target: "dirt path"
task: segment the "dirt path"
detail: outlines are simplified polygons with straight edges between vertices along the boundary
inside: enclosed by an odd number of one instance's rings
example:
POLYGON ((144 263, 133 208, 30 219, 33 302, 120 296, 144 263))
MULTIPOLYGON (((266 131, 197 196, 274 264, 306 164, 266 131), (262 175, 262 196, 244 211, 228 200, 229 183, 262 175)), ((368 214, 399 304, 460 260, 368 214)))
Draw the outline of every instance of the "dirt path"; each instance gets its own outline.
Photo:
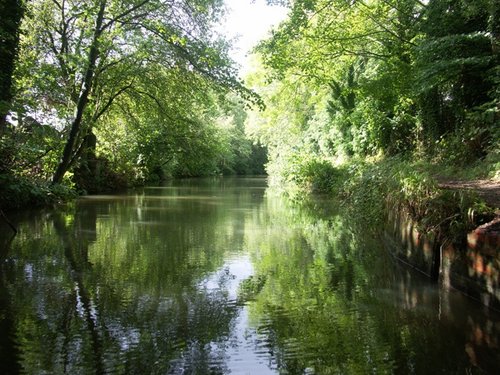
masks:
POLYGON ((485 200, 485 202, 500 211, 500 182, 491 180, 475 180, 471 181, 453 180, 444 180, 438 179, 439 187, 446 189, 455 189, 472 190, 478 193, 479 196, 485 200))

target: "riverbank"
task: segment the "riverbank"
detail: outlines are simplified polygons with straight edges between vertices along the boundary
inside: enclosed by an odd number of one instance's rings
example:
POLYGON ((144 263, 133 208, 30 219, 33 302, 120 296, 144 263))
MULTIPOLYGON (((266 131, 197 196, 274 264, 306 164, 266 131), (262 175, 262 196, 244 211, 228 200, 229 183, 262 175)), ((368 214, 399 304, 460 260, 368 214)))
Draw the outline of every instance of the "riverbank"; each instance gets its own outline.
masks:
POLYGON ((15 176, 11 174, 0 174, 0 209, 7 211, 17 210, 36 207, 45 207, 71 200, 78 196, 76 190, 69 186, 62 184, 56 184, 52 185, 46 181, 38 181, 33 179, 20 176, 15 176))
POLYGON ((374 226, 386 234, 385 238, 393 255, 445 286, 458 289, 491 308, 500 309, 500 292, 499 277, 500 273, 499 234, 500 208, 498 204, 500 183, 498 155, 491 155, 484 160, 466 167, 455 167, 427 161, 392 158, 381 160, 359 160, 336 166, 326 162, 311 163, 294 189, 296 197, 306 191, 314 191, 339 197, 350 214, 358 217, 368 226, 374 226))
POLYGON ((491 154, 486 159, 467 166, 452 166, 444 162, 439 163, 424 159, 412 159, 401 157, 365 159, 353 159, 341 164, 335 164, 328 161, 309 161, 293 178, 282 178, 277 182, 289 186, 287 193, 293 197, 301 197, 305 194, 313 192, 325 194, 339 198, 347 208, 371 223, 381 224, 385 222, 387 217, 387 208, 395 208, 408 214, 412 220, 419 222, 420 228, 427 231, 445 230, 448 235, 468 229, 472 229, 494 218, 498 209, 498 193, 500 189, 500 154, 491 154))

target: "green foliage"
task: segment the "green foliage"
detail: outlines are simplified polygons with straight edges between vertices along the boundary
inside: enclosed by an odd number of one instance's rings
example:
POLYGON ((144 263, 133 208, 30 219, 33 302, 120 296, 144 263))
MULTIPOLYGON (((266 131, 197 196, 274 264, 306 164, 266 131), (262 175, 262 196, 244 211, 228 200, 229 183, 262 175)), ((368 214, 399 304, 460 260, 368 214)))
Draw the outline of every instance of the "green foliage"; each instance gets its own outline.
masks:
MULTIPOLYGON (((255 49, 261 65, 246 81, 261 97, 240 83, 228 54, 228 43, 209 32, 212 25, 223 14, 220 0, 196 0, 188 7, 176 0, 169 4, 158 1, 114 1, 87 3, 67 1, 63 10, 53 0, 27 3, 29 13, 23 24, 20 53, 15 75, 16 94, 14 107, 21 122, 28 114, 44 125, 28 131, 17 129, 3 143, 0 158, 3 170, 13 169, 13 174, 48 180, 55 169, 54 182, 73 168, 76 172, 73 180, 82 190, 95 191, 124 183, 123 175, 132 183, 162 180, 171 176, 177 177, 222 174, 262 173, 264 162, 274 184, 293 185, 298 192, 309 190, 324 192, 339 190, 339 180, 354 181, 350 169, 359 171, 363 183, 373 184, 378 191, 378 175, 360 171, 374 159, 389 157, 428 160, 444 165, 469 166, 489 157, 498 147, 500 83, 498 45, 498 6, 491 0, 472 2, 445 0, 418 1, 410 0, 359 1, 301 0, 285 3, 290 7, 289 18, 255 49), (90 133, 97 136, 95 155, 102 169, 87 168, 85 140, 90 133), (247 111, 252 102, 262 111, 247 111)), ((376 204, 376 194, 366 191, 357 200, 376 204)))
POLYGON ((295 171, 293 181, 300 186, 305 187, 312 192, 327 193, 331 193, 345 177, 345 173, 342 169, 336 168, 328 161, 308 160, 303 164, 299 165, 299 169, 295 171))
POLYGON ((119 173, 127 175, 129 180, 141 182, 157 182, 173 176, 178 177, 204 176, 225 173, 253 173, 260 170, 262 174, 264 160, 257 160, 258 151, 246 137, 243 130, 243 123, 246 116, 244 103, 230 96, 219 99, 215 88, 195 74, 186 72, 180 77, 175 71, 158 67, 153 76, 145 78, 141 84, 145 86, 150 84, 153 79, 165 81, 164 87, 148 100, 137 101, 124 97, 117 100, 119 106, 104 117, 109 126, 95 131, 99 141, 97 151, 100 156, 108 159, 112 168, 119 173), (189 83, 195 81, 199 83, 194 87, 189 83))
MULTIPOLYGON (((44 185, 50 180, 54 183, 64 182, 82 192, 107 191, 132 184, 162 180, 170 176, 180 177, 210 175, 222 173, 263 173, 264 151, 245 137, 243 127, 246 106, 261 105, 260 98, 237 79, 233 63, 228 56, 229 44, 211 29, 223 13, 223 3, 218 0, 171 1, 98 1, 83 3, 71 0, 62 2, 41 0, 26 3, 26 16, 22 23, 19 56, 14 74, 15 92, 8 134, 0 141, 0 172, 12 174, 15 178, 29 178, 44 185), (97 137, 92 148, 86 142, 90 135, 97 137)), ((13 40, 17 38, 16 30, 8 37, 13 40)), ((13 72, 5 70, 10 79, 13 72)))
POLYGON ((16 176, 9 174, 0 174, 0 208, 8 210, 18 209, 28 207, 41 207, 63 202, 76 197, 74 190, 65 185, 58 184, 52 185, 26 177, 16 176))
POLYGON ((341 163, 346 158, 362 158, 382 154, 387 156, 402 155, 430 156, 453 163, 469 164, 491 152, 498 137, 498 54, 495 49, 498 37, 489 30, 495 27, 495 1, 483 0, 476 3, 446 0, 431 0, 426 4, 410 0, 355 2, 317 0, 290 2, 290 16, 267 40, 262 42, 257 49, 267 73, 263 77, 255 74, 252 82, 269 107, 253 121, 252 134, 270 148, 269 171, 277 176, 295 170, 286 164, 308 160, 337 160, 341 163), (303 100, 308 96, 316 100, 303 100), (303 115, 293 117, 294 112, 303 115))
POLYGON ((340 196, 353 216, 357 216, 368 224, 384 224, 388 210, 395 210, 405 213, 420 226, 423 232, 436 232, 440 237, 462 242, 466 233, 479 223, 470 220, 471 209, 479 215, 490 215, 491 211, 478 196, 471 192, 446 190, 439 188, 435 178, 437 172, 442 170, 440 166, 418 161, 410 161, 400 158, 393 158, 388 160, 368 162, 362 161, 352 162, 342 168, 344 172, 341 180, 336 183, 333 194, 340 196))
MULTIPOLYGON (((220 111, 216 104, 231 92, 241 97, 245 104, 261 104, 260 99, 237 79, 233 63, 227 55, 229 44, 210 30, 222 14, 222 2, 218 0, 193 0, 188 4, 176 0, 171 2, 130 0, 126 1, 97 1, 93 3, 40 1, 29 3, 29 15, 24 22, 20 58, 16 72, 17 98, 16 104, 20 112, 36 114, 37 120, 63 130, 64 148, 59 150, 52 182, 59 182, 68 171, 78 164, 78 160, 85 151, 85 138, 93 132, 98 138, 97 154, 121 175, 130 174, 133 180, 144 180, 155 174, 200 175, 218 173, 220 156, 226 147, 227 137, 213 128, 220 111), (121 133, 124 139, 111 138, 113 133, 121 133)), ((103 185, 96 180, 95 186, 103 185)))
POLYGON ((19 30, 24 11, 24 5, 22 0, 0 0, 0 13, 2 16, 0 19, 0 135, 5 131, 6 123, 6 117, 10 109, 13 95, 12 84, 12 75, 14 71, 16 58, 18 50, 19 34, 19 30))
POLYGON ((467 219, 469 210, 488 211, 479 198, 468 192, 445 192, 437 186, 436 177, 488 177, 498 180, 498 159, 500 119, 498 106, 500 81, 497 20, 498 6, 495 1, 481 0, 477 2, 434 0, 424 3, 411 0, 358 1, 353 2, 317 0, 289 2, 290 14, 268 40, 261 42, 257 49, 262 65, 249 80, 268 105, 264 112, 250 115, 247 125, 250 134, 269 148, 270 159, 267 168, 273 182, 289 187, 293 195, 302 196, 308 191, 328 192, 339 196, 353 208, 353 215, 360 215, 369 222, 383 222, 387 206, 404 211, 425 230, 456 239, 474 224, 467 219))
MULTIPOLYGON (((470 221, 470 212, 475 212, 479 217, 491 215, 491 211, 479 197, 472 192, 462 191, 447 191, 439 187, 436 178, 482 178, 487 177, 498 178, 498 154, 490 153, 488 159, 474 167, 474 176, 465 175, 463 171, 473 171, 470 168, 457 173, 456 169, 446 169, 452 157, 448 155, 440 164, 426 159, 422 160, 406 157, 378 158, 352 158, 342 163, 334 163, 330 160, 317 158, 306 152, 296 152, 283 159, 277 164, 275 159, 268 170, 276 183, 286 187, 285 191, 295 199, 304 200, 305 193, 317 192, 339 197, 352 216, 359 217, 359 221, 372 225, 382 225, 385 221, 388 210, 397 210, 405 213, 419 225, 424 232, 434 232, 438 235, 454 241, 463 241, 466 232, 481 223, 470 221)), ((454 149, 455 154, 460 157, 460 150, 454 149)))
POLYGON ((51 126, 38 123, 38 122, 29 116, 19 120, 19 126, 11 129, 13 130, 5 135, 6 142, 13 142, 17 147, 12 151, 13 161, 11 170, 22 175, 43 179, 49 179, 58 161, 57 159, 62 147, 62 143, 61 134, 51 126))

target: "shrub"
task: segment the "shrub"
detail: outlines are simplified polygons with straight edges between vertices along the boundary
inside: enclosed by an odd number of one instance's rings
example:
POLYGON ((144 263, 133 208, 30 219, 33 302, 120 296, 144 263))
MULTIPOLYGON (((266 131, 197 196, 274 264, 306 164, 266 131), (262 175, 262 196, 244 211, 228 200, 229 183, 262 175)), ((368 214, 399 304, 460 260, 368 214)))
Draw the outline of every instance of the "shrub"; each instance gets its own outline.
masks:
POLYGON ((15 176, 11 174, 2 174, 0 177, 0 207, 7 210, 23 208, 24 207, 37 207, 46 206, 62 202, 77 197, 74 190, 64 185, 54 185, 50 186, 48 183, 42 182, 38 183, 25 177, 15 176))

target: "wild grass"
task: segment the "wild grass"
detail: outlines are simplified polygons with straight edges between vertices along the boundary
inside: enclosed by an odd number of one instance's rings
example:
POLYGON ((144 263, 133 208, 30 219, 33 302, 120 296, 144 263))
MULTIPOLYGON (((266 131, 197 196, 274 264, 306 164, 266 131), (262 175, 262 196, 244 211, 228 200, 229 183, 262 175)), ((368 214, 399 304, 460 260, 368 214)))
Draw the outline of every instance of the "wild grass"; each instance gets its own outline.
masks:
POLYGON ((306 191, 323 193, 339 198, 350 214, 357 216, 363 222, 378 226, 384 223, 390 210, 395 210, 407 214, 419 227, 422 232, 433 232, 439 236, 455 241, 462 241, 467 232, 493 215, 494 208, 488 206, 474 191, 462 190, 448 190, 440 188, 438 179, 466 179, 489 178, 498 176, 499 155, 493 155, 466 168, 432 162, 428 160, 414 160, 400 156, 388 158, 352 159, 345 163, 335 166, 327 161, 310 163, 307 167, 303 167, 304 173, 295 185, 295 197, 299 191, 302 195, 306 191))

